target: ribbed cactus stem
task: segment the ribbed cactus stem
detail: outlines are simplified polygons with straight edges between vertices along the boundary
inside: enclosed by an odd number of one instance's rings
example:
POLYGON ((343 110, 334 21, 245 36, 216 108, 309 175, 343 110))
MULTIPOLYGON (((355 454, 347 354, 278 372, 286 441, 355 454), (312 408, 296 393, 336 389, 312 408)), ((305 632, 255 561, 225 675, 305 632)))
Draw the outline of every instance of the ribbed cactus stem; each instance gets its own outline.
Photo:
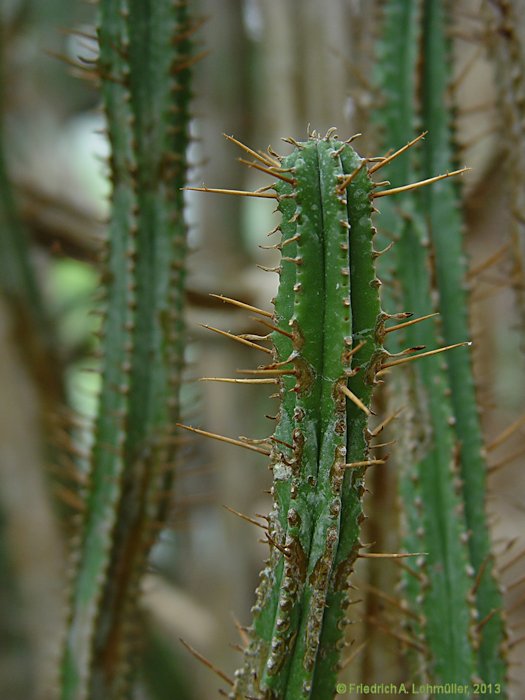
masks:
MULTIPOLYGON (((462 486, 466 523, 469 533, 469 548, 470 562, 477 576, 476 601, 478 619, 484 621, 475 644, 479 649, 478 672, 483 681, 494 686, 498 683, 502 693, 506 672, 506 662, 504 656, 505 629, 502 617, 503 599, 494 577, 493 553, 486 512, 487 478, 487 462, 479 414, 471 355, 465 347, 447 357, 447 366, 455 424, 455 430, 459 443, 462 486)), ((449 345, 469 336, 467 263, 464 251, 461 205, 457 183, 442 181, 423 193, 423 205, 434 252, 436 281, 439 294, 443 339, 449 345)), ((449 4, 426 1, 424 5, 422 115, 430 136, 423 143, 422 174, 425 178, 437 170, 454 167, 452 123, 452 112, 447 100, 451 73, 450 41, 447 35, 449 4)))
POLYGON ((250 646, 245 653, 244 667, 237 672, 233 697, 297 698, 324 697, 324 684, 333 692, 348 590, 347 579, 359 550, 363 469, 348 467, 349 461, 367 462, 369 452, 365 434, 376 367, 381 361, 382 317, 372 248, 371 199, 372 186, 365 163, 348 144, 337 140, 330 132, 324 139, 313 135, 309 141, 297 144, 292 154, 282 160, 281 167, 293 184, 280 182, 275 185, 281 213, 282 255, 279 290, 275 302, 275 321, 288 335, 274 334, 275 362, 288 363, 291 375, 282 379, 282 400, 271 459, 274 476, 274 508, 270 516, 269 532, 272 548, 257 594, 250 646), (323 636, 326 623, 331 633, 323 636), (293 447, 283 449, 281 440, 293 447))
POLYGON ((106 265, 102 273, 107 297, 102 337, 103 361, 102 387, 95 428, 84 521, 72 591, 71 610, 62 669, 62 700, 130 698, 133 674, 132 651, 137 645, 133 630, 138 624, 139 586, 152 542, 167 507, 158 505, 169 482, 174 456, 173 428, 179 413, 179 389, 184 358, 183 317, 186 235, 181 188, 185 185, 188 136, 192 24, 185 3, 165 0, 151 4, 135 0, 101 0, 99 33, 100 53, 99 65, 111 147, 112 209, 106 265))

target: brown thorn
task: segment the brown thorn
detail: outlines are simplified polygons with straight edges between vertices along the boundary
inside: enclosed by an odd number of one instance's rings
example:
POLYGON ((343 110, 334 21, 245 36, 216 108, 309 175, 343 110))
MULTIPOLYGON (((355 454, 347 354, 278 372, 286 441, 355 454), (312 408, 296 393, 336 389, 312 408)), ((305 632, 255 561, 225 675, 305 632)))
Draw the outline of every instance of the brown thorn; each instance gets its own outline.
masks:
POLYGON ((447 178, 462 174, 472 169, 468 167, 465 167, 461 169, 436 176, 420 181, 380 192, 373 193, 371 198, 377 198, 413 190, 433 183, 447 178))
POLYGON ((497 614, 501 612, 501 610, 497 608, 494 608, 481 620, 476 624, 476 632, 480 632, 485 625, 497 614))
POLYGON ((391 446, 397 444, 398 441, 395 439, 389 441, 372 445, 369 444, 369 448, 372 449, 385 448, 383 447, 391 446))
POLYGON ((233 190, 219 188, 197 187, 184 187, 183 190, 188 191, 193 191, 209 193, 226 194, 231 195, 252 197, 267 198, 278 199, 278 195, 259 191, 251 192, 253 191, 233 190))
POLYGON ((372 174, 381 168, 389 163, 396 158, 401 155, 410 148, 427 135, 428 131, 424 131, 424 132, 401 148, 387 157, 383 157, 381 161, 369 169, 369 174, 372 174))
POLYGON ((486 447, 487 451, 491 451, 497 448, 504 442, 519 428, 525 423, 525 414, 521 416, 509 426, 504 430, 490 443, 486 447))
POLYGON ((262 369, 237 369, 236 372, 244 374, 261 375, 287 376, 286 375, 292 376, 298 374, 295 370, 290 368, 286 369, 260 368, 262 369))
POLYGON ((399 641, 413 648, 419 652, 423 653, 426 651, 424 646, 417 642, 407 635, 397 632, 392 629, 381 624, 377 619, 373 617, 368 617, 369 621, 380 630, 384 632, 393 637, 399 641))
POLYGON ((270 340, 271 338, 271 334, 269 334, 262 336, 257 334, 247 333, 245 334, 239 334, 239 336, 238 337, 249 340, 258 341, 263 341, 270 340))
POLYGON ((277 172, 275 172, 276 168, 272 165, 273 170, 264 167, 255 163, 252 163, 242 158, 237 159, 243 164, 277 178, 293 186, 296 184, 296 180, 285 176, 277 172))
POLYGON ((255 319, 252 319, 268 328, 285 336, 293 340, 293 336, 292 334, 285 331, 273 324, 269 323, 263 319, 253 318, 255 319))
POLYGON ((419 615, 407 607, 399 600, 370 584, 366 583, 360 583, 358 587, 363 590, 368 591, 395 607, 408 616, 417 621, 420 621, 419 615))
POLYGON ((405 406, 399 408, 395 411, 372 430, 369 430, 370 439, 376 437, 392 422, 405 410, 405 406))
POLYGON ((210 294, 211 297, 218 299, 222 301, 230 304, 253 312, 269 318, 273 318, 273 313, 258 308, 235 299, 227 297, 222 295, 214 294, 210 294))
POLYGON ((244 514, 239 512, 232 508, 226 505, 223 505, 223 509, 224 508, 231 513, 250 523, 259 527, 266 531, 266 527, 254 519, 244 514))
POLYGON ((525 636, 523 636, 513 640, 509 643, 508 644, 508 649, 510 650, 517 646, 525 641, 525 636))
POLYGON ((336 188, 336 194, 343 194, 348 186, 363 168, 367 162, 364 160, 362 160, 359 166, 356 168, 347 176, 344 179, 336 188))
POLYGON ((464 342, 458 343, 447 346, 415 355, 394 360, 381 365, 380 370, 376 374, 377 377, 382 373, 384 369, 402 364, 426 357, 431 356, 453 349, 463 346, 471 346, 473 341, 466 341, 464 342))
POLYGON ((270 438, 271 442, 282 445, 292 450, 294 449, 294 446, 289 443, 288 443, 273 436, 270 438))
POLYGON ((233 612, 230 612, 231 616, 233 620, 234 624, 245 647, 249 645, 250 641, 249 637, 247 633, 247 628, 241 625, 240 621, 237 618, 233 612))
POLYGON ((386 464, 386 459, 368 459, 370 460, 355 461, 357 462, 347 463, 342 466, 345 468, 358 468, 365 467, 382 464, 386 464))
POLYGON ((402 323, 401 323, 385 329, 385 334, 396 331, 421 322, 428 319, 439 315, 439 311, 435 313, 430 314, 402 323))
POLYGON ((500 567, 499 568, 499 572, 500 574, 504 572, 510 568, 516 563, 524 556, 525 556, 525 549, 523 549, 520 551, 505 564, 500 567))
POLYGON ((522 447, 499 461, 489 466, 487 470, 489 474, 496 472, 514 461, 519 457, 525 454, 525 447, 522 447))
POLYGON ((207 437, 230 444, 243 447, 250 450, 269 456, 270 452, 261 448, 249 444, 240 440, 235 439, 216 434, 179 423, 176 423, 176 426, 207 437))
POLYGON ((209 377, 203 377, 198 379, 199 381, 208 382, 214 382, 248 384, 278 384, 279 380, 276 378, 263 378, 259 379, 235 378, 209 377))
POLYGON ((83 499, 74 491, 60 484, 56 484, 53 489, 55 496, 61 501, 74 510, 80 512, 86 512, 86 505, 83 499))
POLYGON ((367 646, 368 642, 366 640, 357 646, 354 650, 348 657, 348 658, 341 662, 339 670, 343 670, 349 666, 355 659, 364 649, 367 646))
POLYGON ((450 84, 448 88, 449 93, 454 93, 458 88, 470 71, 483 52, 484 48, 483 46, 477 46, 473 53, 467 61, 459 73, 454 80, 450 84))
POLYGON ((471 590, 472 595, 476 595, 484 573, 489 560, 488 555, 481 564, 477 573, 476 578, 472 587, 471 590))
POLYGON ((507 242, 493 253, 481 263, 474 267, 469 270, 467 274, 467 278, 471 279, 495 264, 495 263, 499 261, 504 254, 509 250, 510 244, 511 243, 507 242))
POLYGON ((262 154, 258 153, 247 146, 235 138, 224 133, 223 136, 229 141, 233 143, 238 146, 254 158, 258 160, 267 166, 271 167, 275 167, 274 163, 271 162, 267 157, 262 154))
POLYGON ((395 560, 395 563, 404 571, 412 576, 421 583, 425 584, 426 581, 425 576, 408 566, 401 560, 395 560))
POLYGON ((233 681, 223 672, 214 665, 207 659, 183 639, 179 637, 179 640, 188 651, 198 660, 211 670, 219 677, 229 685, 233 688, 234 684, 233 681))
POLYGON ((525 583, 525 575, 523 575, 511 583, 506 586, 505 587, 506 591, 509 591, 520 586, 521 584, 525 583))
POLYGON ((348 398, 361 410, 368 416, 370 415, 370 411, 366 405, 345 385, 341 384, 339 387, 340 391, 348 398))
POLYGON ((282 554, 288 558, 290 557, 290 553, 288 549, 286 547, 279 544, 270 536, 268 532, 266 532, 266 539, 267 543, 279 550, 282 554))
POLYGON ((204 328, 212 331, 231 339, 236 341, 246 346, 254 348, 271 355, 272 351, 268 348, 263 347, 242 337, 233 334, 214 327, 206 324, 199 324, 204 328))
POLYGON ((368 553, 359 553, 358 556, 360 558, 386 558, 399 559, 420 556, 424 556, 429 554, 425 552, 405 553, 368 553))

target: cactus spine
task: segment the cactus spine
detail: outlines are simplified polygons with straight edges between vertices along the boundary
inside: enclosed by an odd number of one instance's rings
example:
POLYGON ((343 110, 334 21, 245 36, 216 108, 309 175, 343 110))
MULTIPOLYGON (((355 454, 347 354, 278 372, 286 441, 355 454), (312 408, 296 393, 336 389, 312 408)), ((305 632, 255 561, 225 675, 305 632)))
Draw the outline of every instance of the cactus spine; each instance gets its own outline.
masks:
POLYGON ((151 4, 135 0, 102 0, 100 5, 99 68, 111 146, 112 210, 103 280, 106 292, 106 312, 102 330, 103 367, 101 392, 91 455, 85 514, 72 589, 70 616, 61 673, 61 699, 130 697, 132 672, 130 661, 137 615, 140 581, 156 527, 166 508, 158 506, 173 466, 174 450, 173 427, 179 413, 178 393, 183 363, 183 312, 186 239, 181 188, 185 185, 189 113, 192 22, 185 3, 165 0, 151 4))

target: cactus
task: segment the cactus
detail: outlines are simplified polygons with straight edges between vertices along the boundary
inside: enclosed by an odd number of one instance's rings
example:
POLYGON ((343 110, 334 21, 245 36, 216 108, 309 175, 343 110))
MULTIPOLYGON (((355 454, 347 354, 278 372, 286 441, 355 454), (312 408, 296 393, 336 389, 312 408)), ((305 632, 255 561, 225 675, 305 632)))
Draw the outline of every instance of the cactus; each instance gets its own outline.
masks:
MULTIPOLYGON (((405 578, 406 593, 415 612, 422 597, 423 618, 412 626, 415 647, 425 651, 430 660, 424 672, 427 678, 466 683, 477 676, 502 691, 505 678, 501 595, 493 578, 491 548, 485 510, 486 464, 469 352, 463 349, 449 355, 446 367, 435 359, 414 369, 410 387, 404 389, 413 404, 406 416, 408 436, 399 452, 400 463, 406 465, 410 448, 417 464, 414 469, 404 466, 400 486, 401 500, 405 504, 406 546, 422 548, 429 553, 419 568, 405 578)), ((428 315, 436 310, 431 302, 437 285, 444 340, 449 345, 468 338, 467 299, 458 194, 454 184, 445 180, 418 197, 407 193, 401 203, 406 223, 393 229, 391 211, 387 212, 386 225, 398 235, 396 273, 405 306, 418 315, 428 315), (434 271, 426 252, 432 240, 434 271), (410 267, 405 263, 409 255, 412 259, 410 267)), ((452 168, 450 113, 446 94, 449 70, 448 48, 445 31, 445 8, 441 3, 390 3, 385 10, 382 63, 378 72, 385 94, 384 112, 378 115, 384 125, 386 142, 398 146, 410 139, 417 114, 414 84, 406 91, 407 75, 415 75, 417 55, 400 46, 394 19, 401 13, 411 14, 404 19, 414 35, 422 27, 423 72, 421 119, 430 133, 423 145, 421 175, 428 178, 433 172, 452 168), (392 79, 402 74, 400 91, 392 92, 392 79), (398 96, 403 95, 404 105, 399 111, 398 96)), ((429 325, 406 328, 408 345, 435 344, 439 337, 436 330, 429 325)), ((394 185, 400 184, 407 173, 390 168, 390 178, 394 185)))
MULTIPOLYGON (((487 464, 470 355, 465 348, 447 357, 447 365, 455 423, 455 429, 460 451, 460 470, 466 522, 469 533, 469 556, 476 578, 477 638, 475 642, 478 652, 478 673, 485 683, 503 686, 506 674, 506 663, 504 657, 505 629, 502 617, 503 599, 494 576, 492 546, 486 515, 486 486, 487 464)), ((425 213, 434 255, 436 283, 438 291, 444 342, 450 344, 463 340, 469 333, 468 310, 467 268, 463 247, 461 205, 456 184, 444 181, 422 193, 421 204, 425 213)), ((422 111, 422 118, 429 134, 422 147, 422 177, 429 177, 434 171, 453 167, 451 113, 447 98, 450 70, 449 42, 447 38, 446 5, 427 1, 424 5, 422 111)))
POLYGON ((166 512, 166 490, 170 484, 175 451, 174 424, 179 415, 178 395, 184 358, 184 326, 183 315, 186 238, 181 187, 185 184, 189 114, 192 21, 185 2, 162 1, 150 6, 137 0, 103 0, 100 5, 99 68, 111 147, 112 209, 105 265, 102 276, 106 292, 106 312, 102 328, 103 371, 101 392, 90 459, 84 521, 76 553, 77 561, 71 596, 70 616, 61 671, 61 698, 65 699, 129 697, 133 672, 131 662, 136 643, 134 629, 138 624, 139 586, 155 531, 166 512))

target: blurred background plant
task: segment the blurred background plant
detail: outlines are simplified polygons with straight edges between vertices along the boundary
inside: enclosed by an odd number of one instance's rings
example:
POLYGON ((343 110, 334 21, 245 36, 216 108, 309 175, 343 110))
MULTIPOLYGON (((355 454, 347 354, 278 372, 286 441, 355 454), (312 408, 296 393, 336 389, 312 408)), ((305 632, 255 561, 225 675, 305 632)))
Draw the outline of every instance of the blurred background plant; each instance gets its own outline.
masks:
MULTIPOLYGON (((71 447, 71 413, 85 418, 74 426, 77 445, 90 442, 86 426, 95 411, 98 382, 94 355, 96 252, 107 219, 109 186, 104 159, 108 154, 98 92, 92 84, 71 77, 96 57, 97 47, 91 39, 96 9, 85 2, 5 0, 0 5, 1 34, 0 263, 0 369, 2 393, 0 412, 0 577, 3 591, 0 620, 0 696, 14 700, 48 697, 63 621, 67 544, 80 506, 67 484, 67 461, 62 457, 71 447), (87 34, 84 39, 71 35, 72 28, 87 34)), ((279 152, 281 136, 306 134, 308 124, 321 132, 336 124, 342 137, 364 132, 358 148, 363 155, 377 155, 378 136, 369 116, 381 103, 372 75, 382 2, 359 0, 282 0, 198 0, 192 11, 207 18, 197 39, 211 55, 195 67, 193 141, 189 150, 192 184, 251 189, 268 183, 236 163, 236 151, 222 136, 223 131, 261 150, 270 144, 279 152)), ((458 161, 473 167, 463 191, 472 279, 474 357, 491 465, 505 465, 491 473, 489 508, 510 621, 524 619, 523 562, 514 558, 522 550, 525 509, 521 426, 503 443, 498 437, 524 413, 525 378, 522 341, 510 278, 515 279, 516 262, 504 247, 510 222, 504 134, 508 131, 509 110, 500 111, 503 74, 524 59, 519 24, 505 27, 509 7, 517 18, 525 16, 524 0, 461 0, 454 5, 452 27, 458 161), (510 38, 515 42, 514 66, 498 60, 510 38)), ((259 544, 257 532, 225 511, 223 504, 249 514, 268 512, 269 477, 264 458, 200 439, 188 444, 168 527, 160 533, 144 588, 152 635, 137 698, 174 697, 165 689, 177 684, 179 697, 215 697, 219 681, 183 649, 178 640, 182 637, 230 675, 239 663, 234 619, 247 624, 258 574, 268 546, 259 544)), ((191 224, 188 293, 190 376, 231 376, 236 368, 254 364, 250 353, 200 328, 204 323, 234 332, 256 332, 246 316, 213 302, 208 292, 223 293, 269 309, 277 279, 256 266, 273 266, 271 253, 257 249, 276 222, 267 203, 257 200, 205 197, 188 193, 187 206, 191 224)), ((225 435, 267 436, 269 429, 265 416, 276 409, 260 388, 188 383, 184 389, 185 419, 225 435)), ((398 643, 380 620, 386 603, 365 593, 367 581, 378 580, 371 567, 393 568, 394 564, 371 562, 356 573, 363 584, 363 622, 352 626, 357 639, 373 639, 343 677, 367 682, 400 680, 398 643)), ((374 480, 368 504, 376 551, 395 551, 391 522, 381 506, 396 468, 390 462, 384 483, 374 480)), ((520 698, 522 669, 511 666, 511 693, 520 698)), ((520 630, 511 633, 511 660, 518 660, 520 630)))

